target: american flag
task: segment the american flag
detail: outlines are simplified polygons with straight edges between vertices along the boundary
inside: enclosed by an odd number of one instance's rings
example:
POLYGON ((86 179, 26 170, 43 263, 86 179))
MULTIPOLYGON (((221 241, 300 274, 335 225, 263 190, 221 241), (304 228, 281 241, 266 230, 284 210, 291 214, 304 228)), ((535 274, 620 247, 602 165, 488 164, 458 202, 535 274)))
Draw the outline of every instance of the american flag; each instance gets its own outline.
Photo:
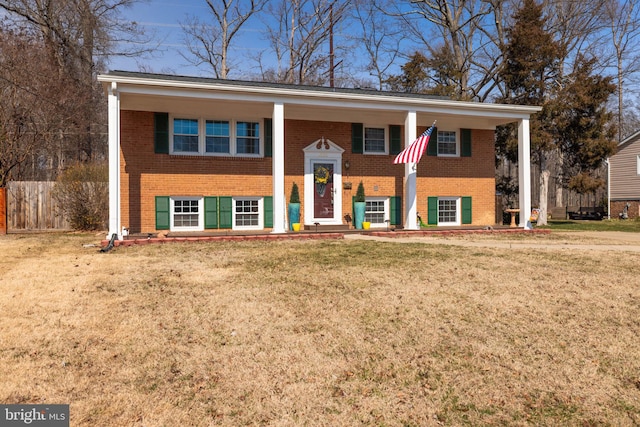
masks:
POLYGON ((413 142, 400 153, 396 157, 393 163, 395 164, 404 163, 416 163, 420 160, 426 149, 432 132, 435 126, 435 121, 434 124, 430 127, 424 132, 413 142))

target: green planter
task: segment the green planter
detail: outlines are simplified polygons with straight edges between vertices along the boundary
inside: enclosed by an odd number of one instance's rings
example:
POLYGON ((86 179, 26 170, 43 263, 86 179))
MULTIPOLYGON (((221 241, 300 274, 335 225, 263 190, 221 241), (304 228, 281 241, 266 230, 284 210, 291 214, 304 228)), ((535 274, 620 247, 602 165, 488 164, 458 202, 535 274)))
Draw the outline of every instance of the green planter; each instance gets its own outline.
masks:
POLYGON ((366 203, 364 202, 354 202, 354 224, 357 230, 358 229, 363 229, 363 224, 365 216, 366 203))
POLYGON ((289 229, 291 232, 293 229, 293 224, 295 223, 299 223, 300 221, 300 203, 289 203, 288 207, 289 229))

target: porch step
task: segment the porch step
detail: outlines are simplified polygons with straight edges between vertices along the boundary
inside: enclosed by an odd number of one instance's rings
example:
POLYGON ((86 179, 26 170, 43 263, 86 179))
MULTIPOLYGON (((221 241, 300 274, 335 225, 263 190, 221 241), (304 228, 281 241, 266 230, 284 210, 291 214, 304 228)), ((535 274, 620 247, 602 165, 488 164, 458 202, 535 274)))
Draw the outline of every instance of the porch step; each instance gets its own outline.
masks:
POLYGON ((320 224, 316 227, 315 223, 310 225, 306 224, 305 223, 304 228, 305 231, 320 232, 340 232, 349 231, 350 229, 349 224, 320 224))

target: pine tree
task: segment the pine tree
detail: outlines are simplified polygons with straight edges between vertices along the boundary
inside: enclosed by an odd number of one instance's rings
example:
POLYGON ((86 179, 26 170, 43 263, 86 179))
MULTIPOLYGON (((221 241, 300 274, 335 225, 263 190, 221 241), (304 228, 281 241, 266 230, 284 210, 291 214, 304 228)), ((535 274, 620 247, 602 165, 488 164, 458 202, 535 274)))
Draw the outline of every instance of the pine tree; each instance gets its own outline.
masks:
POLYGON ((607 109, 608 100, 616 92, 616 85, 612 83, 612 78, 592 74, 596 63, 595 58, 588 59, 580 54, 576 59, 575 70, 565 79, 565 84, 555 103, 555 125, 558 130, 558 144, 563 156, 563 176, 568 177, 566 184, 572 189, 582 194, 592 192, 604 185, 604 181, 593 175, 602 164, 604 160, 616 151, 616 128, 614 124, 614 114, 607 109))
POLYGON ((402 74, 390 76, 385 82, 392 91, 407 93, 425 93, 428 76, 426 71, 427 65, 427 59, 421 52, 416 52, 410 57, 409 61, 402 66, 402 74))
MULTIPOLYGON (((594 187, 602 184, 593 175, 594 170, 602 164, 603 160, 615 150, 615 127, 610 125, 612 116, 606 107, 608 98, 616 90, 610 78, 593 75, 595 62, 579 55, 575 58, 574 72, 565 77, 562 72, 562 59, 567 57, 561 46, 545 28, 545 19, 542 13, 542 7, 533 0, 525 0, 522 7, 514 17, 514 26, 508 30, 508 42, 504 50, 505 62, 501 75, 506 91, 510 96, 500 101, 507 103, 542 106, 542 111, 532 116, 530 125, 532 161, 537 163, 540 173, 539 216, 538 225, 546 224, 549 177, 551 173, 551 159, 558 154, 563 176, 572 177, 566 184, 580 192, 593 191, 594 187)), ((497 131, 498 151, 510 159, 516 158, 514 150, 517 146, 514 125, 497 131)))
MULTIPOLYGON (((553 138, 553 108, 552 101, 556 93, 561 73, 562 48, 554 39, 551 33, 545 30, 545 19, 542 12, 542 7, 533 0, 525 0, 522 6, 515 14, 513 27, 507 30, 507 43, 504 48, 504 67, 500 74, 508 96, 500 100, 505 103, 542 106, 542 111, 532 116, 530 125, 532 161, 537 162, 540 172, 540 218, 537 224, 546 224, 548 184, 550 174, 549 165, 549 157, 556 144, 553 138)), ((506 158, 517 159, 517 132, 514 125, 498 130, 497 137, 498 152, 506 153, 506 158)))

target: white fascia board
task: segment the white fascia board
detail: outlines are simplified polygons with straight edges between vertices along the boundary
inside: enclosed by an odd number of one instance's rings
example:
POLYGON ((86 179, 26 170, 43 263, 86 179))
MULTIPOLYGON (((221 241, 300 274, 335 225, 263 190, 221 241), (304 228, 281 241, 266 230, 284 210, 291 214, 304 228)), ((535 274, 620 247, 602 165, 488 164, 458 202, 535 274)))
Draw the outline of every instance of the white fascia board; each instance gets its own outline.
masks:
POLYGON ((470 116, 482 116, 517 120, 524 118, 529 118, 531 114, 541 111, 541 107, 531 106, 496 104, 430 99, 419 99, 400 96, 317 91, 307 90, 249 86, 156 79, 103 75, 99 75, 97 80, 106 83, 117 82, 121 93, 190 98, 231 100, 235 101, 281 103, 292 105, 316 105, 320 107, 335 107, 361 109, 374 109, 403 111, 412 110, 423 113, 441 113, 449 111, 457 115, 470 116))

